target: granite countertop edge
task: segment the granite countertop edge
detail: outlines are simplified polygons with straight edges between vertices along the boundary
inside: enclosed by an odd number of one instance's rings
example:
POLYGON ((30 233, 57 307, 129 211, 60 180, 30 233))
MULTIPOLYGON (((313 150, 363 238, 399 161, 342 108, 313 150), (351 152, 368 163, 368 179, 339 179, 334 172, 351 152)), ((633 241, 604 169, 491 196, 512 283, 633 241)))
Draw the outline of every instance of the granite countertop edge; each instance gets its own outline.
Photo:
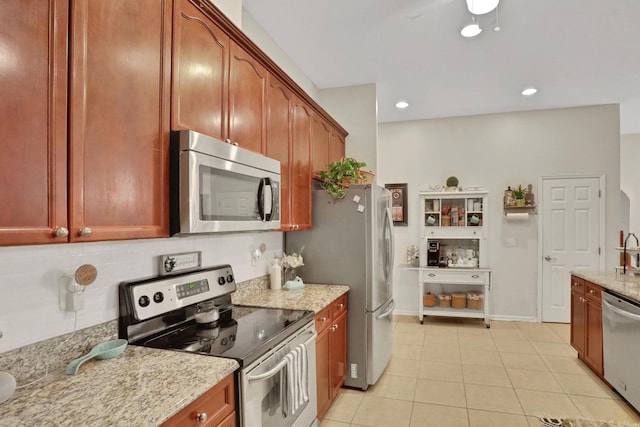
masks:
POLYGON ((573 271, 570 273, 577 277, 581 278, 598 285, 605 289, 612 291, 640 303, 640 276, 633 276, 612 272, 573 271))
POLYGON ((305 284, 304 289, 294 290, 259 288, 248 289, 243 292, 236 292, 232 297, 232 304, 271 308, 302 310, 309 310, 317 313, 350 290, 350 286, 334 284, 305 284))

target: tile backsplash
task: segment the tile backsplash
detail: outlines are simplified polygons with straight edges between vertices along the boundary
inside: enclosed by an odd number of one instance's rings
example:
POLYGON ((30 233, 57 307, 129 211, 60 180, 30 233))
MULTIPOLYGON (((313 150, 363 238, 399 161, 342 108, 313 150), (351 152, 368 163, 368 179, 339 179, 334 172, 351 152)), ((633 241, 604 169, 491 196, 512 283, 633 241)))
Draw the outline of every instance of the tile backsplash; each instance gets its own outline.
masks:
POLYGON ((120 282, 157 275, 160 255, 202 250, 202 266, 229 264, 233 267, 237 283, 268 274, 269 262, 283 251, 283 234, 279 232, 244 233, 107 242, 9 247, 0 247, 0 344, 0 353, 26 345, 71 332, 74 328, 74 312, 60 310, 58 299, 59 281, 71 276, 81 264, 92 264, 97 268, 98 276, 94 283, 86 287, 84 298, 84 309, 77 313, 77 330, 115 319, 118 315, 118 300, 117 287, 120 282), (261 258, 252 261, 252 253, 264 242, 266 249, 261 258))

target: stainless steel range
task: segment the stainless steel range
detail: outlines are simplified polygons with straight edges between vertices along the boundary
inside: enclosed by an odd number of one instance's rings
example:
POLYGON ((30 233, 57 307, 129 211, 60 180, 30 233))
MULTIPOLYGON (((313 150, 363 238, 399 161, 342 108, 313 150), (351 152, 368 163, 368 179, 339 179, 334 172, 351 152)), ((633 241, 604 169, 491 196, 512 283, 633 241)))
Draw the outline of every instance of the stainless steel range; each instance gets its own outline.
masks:
POLYGON ((188 352, 235 359, 242 366, 236 378, 239 426, 309 427, 316 424, 317 407, 314 312, 309 311, 276 309, 231 305, 231 294, 237 289, 231 265, 224 265, 182 274, 150 278, 121 283, 119 289, 119 337, 126 339, 133 345, 188 352))

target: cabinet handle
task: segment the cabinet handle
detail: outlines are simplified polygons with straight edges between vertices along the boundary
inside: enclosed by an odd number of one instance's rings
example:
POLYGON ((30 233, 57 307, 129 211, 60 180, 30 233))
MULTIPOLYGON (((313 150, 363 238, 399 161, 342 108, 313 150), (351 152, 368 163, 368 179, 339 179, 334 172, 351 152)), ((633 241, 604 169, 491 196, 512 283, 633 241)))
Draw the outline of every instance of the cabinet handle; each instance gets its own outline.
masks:
POLYGON ((204 413, 198 413, 195 418, 199 423, 204 424, 206 423, 208 416, 206 412, 202 412, 204 413))
POLYGON ((328 320, 326 317, 321 317, 319 320, 319 321, 324 323, 325 322, 328 320))
POLYGON ((339 309, 342 309, 344 306, 345 305, 341 303, 337 305, 338 310, 339 309))
POLYGON ((476 279, 480 277, 479 275, 475 274, 471 276, 473 277, 471 278, 475 278, 476 279))
POLYGON ((434 273, 429 273, 428 276, 430 277, 434 277, 437 275, 434 273))
POLYGON ((69 234, 69 230, 64 227, 59 227, 54 230, 54 236, 57 237, 61 238, 62 237, 67 237, 69 234))
POLYGON ((79 236, 84 237, 88 237, 92 235, 92 229, 89 227, 83 227, 78 231, 79 236))

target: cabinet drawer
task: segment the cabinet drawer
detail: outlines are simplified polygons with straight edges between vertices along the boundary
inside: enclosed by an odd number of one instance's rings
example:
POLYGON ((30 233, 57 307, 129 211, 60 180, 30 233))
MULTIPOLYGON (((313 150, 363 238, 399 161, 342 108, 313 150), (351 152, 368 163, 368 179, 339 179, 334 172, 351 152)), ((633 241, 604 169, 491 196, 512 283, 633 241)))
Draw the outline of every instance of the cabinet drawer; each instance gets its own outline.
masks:
POLYGON ((601 303, 601 299, 602 287, 587 281, 584 281, 584 293, 586 297, 597 303, 601 303))
POLYGON ((442 269, 444 270, 432 271, 424 271, 422 277, 423 283, 445 283, 468 284, 483 284, 488 283, 489 276, 489 272, 485 271, 470 271, 450 270, 442 269))
POLYGON ((332 306, 330 305, 323 309, 315 315, 315 328, 317 333, 320 333, 330 325, 332 319, 331 316, 331 310, 332 306))
POLYGON ((571 290, 579 294, 584 294, 584 285, 585 281, 582 279, 575 276, 571 276, 571 290))
POLYGON ((233 381, 234 377, 233 374, 227 377, 215 386, 168 420, 161 427, 180 426, 200 426, 204 425, 216 426, 227 418, 231 414, 235 411, 234 388, 233 381), (203 421, 199 421, 198 417, 204 417, 203 421))
POLYGON ((347 294, 344 294, 333 302, 331 305, 331 319, 335 320, 336 319, 343 313, 347 310, 347 294))

